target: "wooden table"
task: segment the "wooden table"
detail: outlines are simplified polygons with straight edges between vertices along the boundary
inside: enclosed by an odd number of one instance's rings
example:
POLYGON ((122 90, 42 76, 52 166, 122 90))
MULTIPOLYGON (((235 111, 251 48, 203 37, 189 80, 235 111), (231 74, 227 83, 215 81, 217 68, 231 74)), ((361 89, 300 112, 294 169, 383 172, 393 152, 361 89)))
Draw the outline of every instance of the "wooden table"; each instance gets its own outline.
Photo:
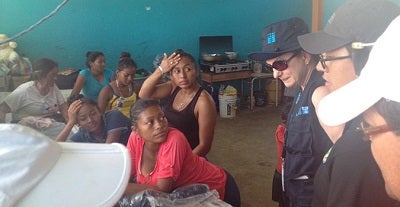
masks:
MULTIPOLYGON (((272 73, 253 73, 253 72, 249 70, 247 71, 243 71, 224 73, 216 73, 202 72, 201 75, 201 80, 211 85, 211 88, 213 83, 218 82, 234 80, 241 80, 241 91, 243 95, 243 80, 248 79, 250 79, 250 103, 252 103, 251 101, 252 101, 254 91, 253 89, 254 81, 258 79, 272 79, 273 77, 272 73)), ((278 97, 278 87, 276 87, 276 96, 274 97, 278 97)), ((254 110, 252 104, 250 104, 250 110, 254 110)), ((277 99, 275 105, 277 106, 277 99)))
MULTIPOLYGON (((250 103, 253 103, 252 100, 254 97, 254 88, 253 90, 254 81, 258 79, 272 79, 274 78, 272 73, 252 73, 251 76, 251 87, 250 95, 251 93, 250 99, 250 103)), ((275 88, 275 106, 279 105, 278 104, 278 87, 276 84, 275 88)), ((250 110, 253 110, 253 104, 250 104, 250 110)), ((277 84, 278 82, 275 83, 277 84)))
POLYGON ((205 72, 201 72, 201 77, 202 81, 207 83, 211 85, 212 91, 213 89, 212 84, 216 82, 228 81, 233 80, 241 80, 241 91, 243 95, 243 80, 245 79, 249 79, 251 76, 252 71, 246 71, 248 70, 244 71, 233 72, 223 73, 215 73, 205 72))
POLYGON ((239 72, 220 73, 212 73, 202 72, 201 75, 202 81, 204 81, 210 84, 217 82, 233 80, 246 79, 251 77, 251 71, 237 71, 239 72))

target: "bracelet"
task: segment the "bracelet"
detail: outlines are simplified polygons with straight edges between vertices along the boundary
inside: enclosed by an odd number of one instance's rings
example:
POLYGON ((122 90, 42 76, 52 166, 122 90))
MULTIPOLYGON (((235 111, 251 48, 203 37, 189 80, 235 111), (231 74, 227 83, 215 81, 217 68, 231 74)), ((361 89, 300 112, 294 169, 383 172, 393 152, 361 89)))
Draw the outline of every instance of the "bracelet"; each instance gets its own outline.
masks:
POLYGON ((163 69, 161 66, 158 66, 158 69, 162 72, 160 73, 164 74, 163 69))

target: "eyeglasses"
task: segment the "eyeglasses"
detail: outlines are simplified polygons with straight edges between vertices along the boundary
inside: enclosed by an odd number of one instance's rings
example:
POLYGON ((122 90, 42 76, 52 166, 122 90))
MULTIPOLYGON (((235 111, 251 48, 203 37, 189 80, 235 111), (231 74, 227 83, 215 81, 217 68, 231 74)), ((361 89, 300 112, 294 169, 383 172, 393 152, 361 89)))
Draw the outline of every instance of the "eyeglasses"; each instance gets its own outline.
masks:
POLYGON ((363 139, 364 141, 368 141, 375 135, 383 133, 390 131, 394 131, 387 125, 383 125, 377 126, 372 127, 368 125, 368 124, 363 121, 360 124, 360 126, 356 128, 356 130, 363 133, 364 135, 363 139))
POLYGON ((271 71, 273 71, 273 69, 275 69, 279 71, 283 71, 287 69, 288 68, 288 64, 290 60, 291 60, 299 54, 300 54, 300 51, 296 51, 291 57, 286 60, 277 60, 272 63, 272 65, 270 64, 266 64, 266 68, 271 71))
POLYGON ((332 61, 344 59, 351 58, 351 55, 346 56, 332 57, 326 57, 325 59, 321 53, 319 56, 319 61, 320 61, 323 68, 324 69, 328 68, 327 67, 326 62, 328 61, 332 61))

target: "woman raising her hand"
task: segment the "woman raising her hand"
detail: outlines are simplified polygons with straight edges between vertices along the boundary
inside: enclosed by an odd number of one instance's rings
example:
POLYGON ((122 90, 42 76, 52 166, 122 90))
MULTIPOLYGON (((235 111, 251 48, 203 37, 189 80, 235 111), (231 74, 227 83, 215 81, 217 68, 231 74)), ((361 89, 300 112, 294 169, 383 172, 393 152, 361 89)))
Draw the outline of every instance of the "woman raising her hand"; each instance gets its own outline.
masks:
POLYGON ((213 99, 208 92, 203 89, 197 81, 199 71, 193 56, 180 49, 178 49, 168 57, 165 53, 160 65, 153 74, 148 77, 144 82, 139 93, 139 98, 153 98, 160 99, 169 98, 164 111, 170 126, 176 128, 184 133, 194 153, 201 156, 206 156, 211 148, 213 139, 217 113, 213 99), (164 73, 168 73, 172 77, 170 81, 163 83, 159 83, 164 73))

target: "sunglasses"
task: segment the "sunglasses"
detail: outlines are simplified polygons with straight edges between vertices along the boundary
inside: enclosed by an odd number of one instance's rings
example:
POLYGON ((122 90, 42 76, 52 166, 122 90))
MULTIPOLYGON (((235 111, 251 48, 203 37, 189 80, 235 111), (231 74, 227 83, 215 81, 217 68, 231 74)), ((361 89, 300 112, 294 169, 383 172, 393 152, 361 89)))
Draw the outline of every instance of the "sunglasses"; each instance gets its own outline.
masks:
POLYGON ((325 59, 321 53, 319 56, 319 61, 320 61, 322 66, 324 70, 327 68, 326 62, 328 61, 332 61, 344 59, 351 58, 351 55, 346 56, 332 57, 326 57, 325 59))
POLYGON ((273 72, 273 69, 275 69, 279 71, 283 71, 287 69, 288 68, 288 64, 290 61, 291 60, 299 54, 300 54, 300 51, 296 51, 291 57, 286 60, 277 60, 272 63, 272 65, 270 64, 266 64, 266 68, 270 71, 273 72))
POLYGON ((365 122, 363 120, 360 124, 360 126, 356 128, 356 130, 363 133, 363 139, 364 141, 368 141, 372 139, 374 135, 380 134, 383 133, 390 131, 394 131, 387 125, 383 125, 377 126, 372 127, 365 122))

